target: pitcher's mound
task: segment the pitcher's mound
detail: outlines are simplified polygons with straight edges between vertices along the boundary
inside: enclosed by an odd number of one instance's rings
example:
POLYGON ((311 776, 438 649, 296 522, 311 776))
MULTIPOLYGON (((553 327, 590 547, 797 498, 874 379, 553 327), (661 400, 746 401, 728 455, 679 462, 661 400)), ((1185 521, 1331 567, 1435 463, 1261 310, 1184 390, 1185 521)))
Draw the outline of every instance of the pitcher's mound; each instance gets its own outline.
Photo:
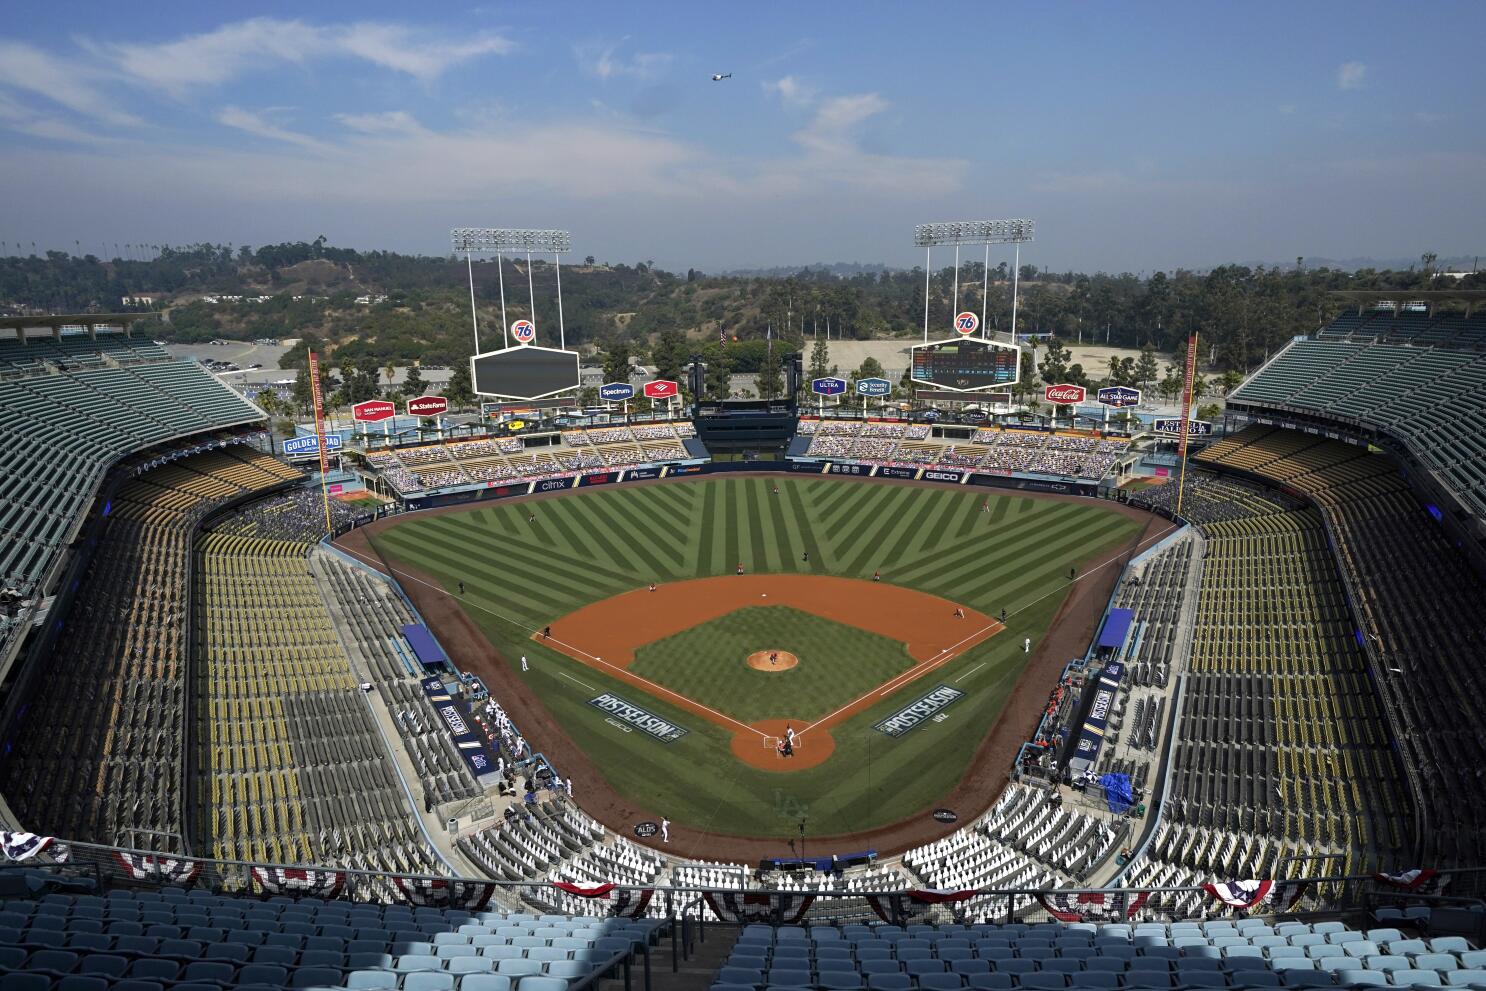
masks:
POLYGON ((797 656, 790 651, 755 651, 748 656, 747 661, 749 667, 761 671, 782 671, 795 667, 799 662, 797 656))

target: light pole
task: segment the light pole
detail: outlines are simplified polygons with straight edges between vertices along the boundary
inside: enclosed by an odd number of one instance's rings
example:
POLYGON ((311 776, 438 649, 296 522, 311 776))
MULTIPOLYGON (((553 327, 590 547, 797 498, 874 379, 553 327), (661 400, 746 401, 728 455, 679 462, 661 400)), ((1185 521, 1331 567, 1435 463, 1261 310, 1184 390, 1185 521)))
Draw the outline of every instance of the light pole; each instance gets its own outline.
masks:
POLYGON ((928 296, 932 246, 953 245, 955 249, 955 307, 957 307, 959 264, 959 245, 985 245, 986 272, 983 278, 982 335, 986 334, 985 317, 985 296, 988 290, 989 244, 1012 243, 1016 249, 1013 280, 1012 321, 1012 343, 1015 343, 1020 244, 1034 241, 1035 221, 1028 219, 999 220, 923 224, 915 228, 914 244, 926 248, 926 278, 923 334, 925 343, 928 343, 928 296))
POLYGON ((479 352, 478 325, 476 314, 472 269, 472 253, 477 252, 494 252, 497 260, 503 330, 503 339, 509 345, 509 324, 507 319, 504 289, 502 251, 525 252, 528 264, 528 281, 532 310, 531 323, 535 324, 535 304, 531 258, 532 252, 552 252, 558 273, 556 286, 561 347, 565 350, 565 329, 563 325, 560 274, 560 254, 571 250, 571 234, 562 230, 505 229, 465 227, 451 230, 451 239, 454 249, 466 253, 469 272, 472 316, 475 327, 476 351, 479 352))

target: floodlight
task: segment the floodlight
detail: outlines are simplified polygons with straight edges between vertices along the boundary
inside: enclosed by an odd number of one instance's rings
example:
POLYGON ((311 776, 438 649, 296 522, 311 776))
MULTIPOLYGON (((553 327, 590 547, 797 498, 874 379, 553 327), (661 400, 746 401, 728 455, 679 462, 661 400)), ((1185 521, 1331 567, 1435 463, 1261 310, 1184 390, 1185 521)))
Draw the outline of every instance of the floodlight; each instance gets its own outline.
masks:
POLYGON ((464 227, 451 230, 452 245, 455 250, 467 252, 492 251, 504 251, 523 252, 531 251, 552 252, 565 252, 571 250, 571 236, 569 232, 557 230, 504 229, 464 227))
POLYGON ((922 224, 915 228, 914 245, 926 247, 945 245, 1008 243, 1025 243, 1034 240, 1035 221, 1028 219, 999 220, 922 224))

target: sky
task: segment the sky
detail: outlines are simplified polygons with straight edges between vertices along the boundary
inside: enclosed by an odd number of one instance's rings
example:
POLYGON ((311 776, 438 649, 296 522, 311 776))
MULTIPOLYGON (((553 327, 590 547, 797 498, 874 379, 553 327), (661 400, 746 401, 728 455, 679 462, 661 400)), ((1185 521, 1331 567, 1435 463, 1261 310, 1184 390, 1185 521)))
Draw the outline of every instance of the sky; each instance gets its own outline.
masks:
POLYGON ((1486 5, 1475 0, 1412 3, 800 3, 385 3, 7 2, 0 27, 0 254, 28 245, 115 255, 114 244, 271 243, 326 237, 334 245, 442 254, 455 225, 569 229, 575 256, 715 270, 825 262, 923 264, 911 232, 921 222, 1031 217, 1039 227, 1022 261, 1060 270, 1131 272, 1310 257, 1473 256, 1486 248, 1486 130, 1481 129, 1486 5))

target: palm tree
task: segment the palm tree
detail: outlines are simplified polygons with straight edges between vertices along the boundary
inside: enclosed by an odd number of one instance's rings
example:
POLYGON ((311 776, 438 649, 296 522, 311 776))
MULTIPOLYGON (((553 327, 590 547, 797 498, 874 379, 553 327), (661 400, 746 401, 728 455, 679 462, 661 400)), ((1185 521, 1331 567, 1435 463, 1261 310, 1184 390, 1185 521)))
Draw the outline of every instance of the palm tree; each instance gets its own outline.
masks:
POLYGON ((397 368, 393 362, 389 361, 381 370, 386 380, 386 385, 390 387, 397 370, 397 368))

